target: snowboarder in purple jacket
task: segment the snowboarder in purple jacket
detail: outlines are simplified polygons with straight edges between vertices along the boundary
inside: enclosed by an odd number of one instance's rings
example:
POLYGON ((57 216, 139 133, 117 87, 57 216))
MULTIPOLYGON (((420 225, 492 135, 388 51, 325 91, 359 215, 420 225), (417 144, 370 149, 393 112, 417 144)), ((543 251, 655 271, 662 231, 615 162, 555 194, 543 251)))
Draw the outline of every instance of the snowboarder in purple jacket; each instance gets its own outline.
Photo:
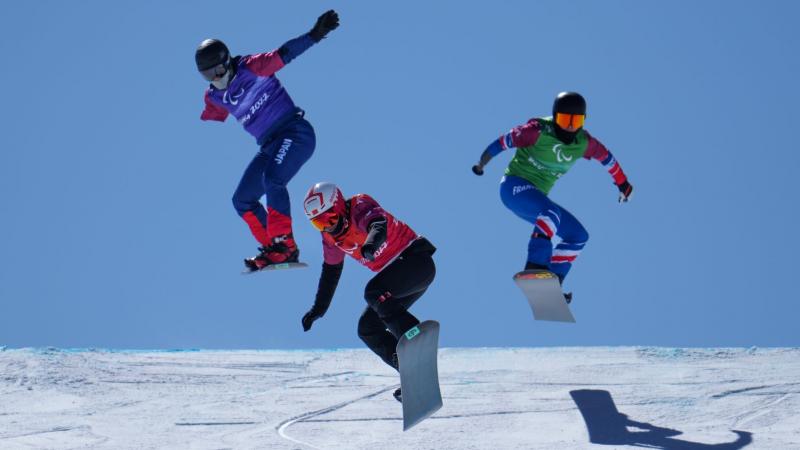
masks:
POLYGON ((196 50, 197 69, 210 84, 205 94, 205 108, 200 116, 202 120, 224 121, 231 114, 256 139, 260 148, 246 169, 232 197, 234 208, 247 224, 254 237, 261 245, 257 256, 245 259, 246 268, 255 271, 272 264, 298 261, 299 251, 293 236, 287 185, 313 153, 316 139, 313 128, 304 117, 304 111, 296 106, 276 76, 276 72, 339 26, 338 14, 332 9, 320 16, 311 31, 285 43, 275 51, 257 54, 231 57, 228 48, 221 40, 205 39, 196 50), (261 204, 260 197, 267 196, 267 208, 261 204))

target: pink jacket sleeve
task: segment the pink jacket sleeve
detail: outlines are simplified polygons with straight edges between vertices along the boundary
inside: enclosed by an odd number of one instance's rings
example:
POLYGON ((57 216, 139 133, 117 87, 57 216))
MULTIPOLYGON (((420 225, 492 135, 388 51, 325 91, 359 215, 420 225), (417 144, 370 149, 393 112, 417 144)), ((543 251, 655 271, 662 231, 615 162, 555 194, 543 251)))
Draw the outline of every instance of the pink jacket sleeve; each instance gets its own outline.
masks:
POLYGON ((382 218, 386 218, 385 212, 383 209, 373 198, 366 194, 358 194, 352 207, 354 211, 353 214, 356 222, 356 226, 362 231, 367 232, 370 223, 375 220, 379 220, 382 218))
POLYGON ((345 253, 327 240, 323 237, 323 259, 326 264, 333 265, 341 264, 344 260, 345 256, 345 253))
POLYGON ((584 158, 598 160, 607 170, 612 177, 616 185, 619 185, 625 182, 627 178, 620 165, 611 152, 598 140, 585 131, 587 137, 589 141, 586 151, 584 154, 584 158))
POLYGON ((277 50, 269 52, 252 55, 244 57, 244 63, 250 71, 259 76, 270 76, 285 66, 285 65, 277 50))
POLYGON ((508 133, 500 137, 502 149, 526 147, 535 144, 541 134, 541 128, 537 118, 529 120, 526 124, 515 127, 508 133))
POLYGON ((229 114, 227 110, 221 106, 216 104, 211 101, 208 91, 207 90, 204 99, 205 103, 205 107, 201 115, 201 120, 208 121, 208 120, 224 122, 229 114))

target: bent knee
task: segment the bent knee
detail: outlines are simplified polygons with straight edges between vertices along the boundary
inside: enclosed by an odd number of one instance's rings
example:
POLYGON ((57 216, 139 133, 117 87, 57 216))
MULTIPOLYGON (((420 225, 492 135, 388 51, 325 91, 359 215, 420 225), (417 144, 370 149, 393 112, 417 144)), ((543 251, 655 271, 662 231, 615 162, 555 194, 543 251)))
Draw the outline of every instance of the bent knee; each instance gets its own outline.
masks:
POLYGON ((589 235, 587 230, 586 229, 582 229, 581 232, 578 237, 579 238, 579 242, 585 244, 587 243, 589 239, 589 235))
POLYGON ((244 198, 236 194, 234 194, 231 200, 232 204, 234 208, 240 215, 245 213, 245 212, 254 210, 259 203, 257 199, 255 200, 244 198))
POLYGON ((374 318, 370 318, 364 313, 359 320, 357 328, 357 335, 361 340, 366 342, 370 340, 371 338, 384 332, 386 327, 383 323, 376 322, 374 318))

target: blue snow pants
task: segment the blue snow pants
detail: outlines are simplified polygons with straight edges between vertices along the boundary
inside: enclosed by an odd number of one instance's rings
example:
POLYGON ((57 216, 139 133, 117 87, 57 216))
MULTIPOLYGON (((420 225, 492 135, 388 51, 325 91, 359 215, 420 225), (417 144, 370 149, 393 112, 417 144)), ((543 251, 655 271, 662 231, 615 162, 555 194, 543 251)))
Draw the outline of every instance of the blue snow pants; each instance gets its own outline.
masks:
POLYGON ((530 182, 517 176, 507 175, 502 180, 500 186, 500 194, 504 205, 522 219, 535 226, 528 244, 528 252, 527 261, 536 264, 547 267, 563 281, 570 269, 574 261, 584 247, 588 239, 588 233, 579 221, 569 212, 551 200, 530 182), (562 240, 553 248, 551 238, 556 235, 562 240))
POLYGON ((297 115, 269 137, 263 144, 246 169, 232 198, 233 205, 237 212, 246 222, 255 238, 264 246, 268 246, 274 237, 289 234, 292 230, 289 195, 287 185, 314 152, 316 139, 313 127, 301 115, 297 115), (260 197, 267 196, 267 209, 260 202, 260 197))

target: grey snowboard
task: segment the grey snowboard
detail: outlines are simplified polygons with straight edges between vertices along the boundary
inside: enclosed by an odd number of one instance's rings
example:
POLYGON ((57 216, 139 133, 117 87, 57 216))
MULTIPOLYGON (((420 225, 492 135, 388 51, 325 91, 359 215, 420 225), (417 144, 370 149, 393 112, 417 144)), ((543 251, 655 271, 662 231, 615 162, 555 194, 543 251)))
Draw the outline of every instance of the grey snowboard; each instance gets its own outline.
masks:
POLYGON ((557 276, 546 270, 527 270, 515 274, 513 278, 526 297, 536 320, 568 322, 576 322, 565 299, 557 276))
POLYGON ((286 263, 272 264, 265 267, 259 270, 253 271, 246 269, 242 272, 243 275, 247 275, 256 273, 260 272, 277 270, 305 268, 309 266, 305 263, 301 262, 291 263, 286 263))
POLYGON ((397 346, 397 352, 400 370, 402 397, 403 423, 403 431, 407 430, 419 423, 439 410, 443 405, 439 386, 437 362, 439 323, 428 319, 406 332, 400 339, 397 346))

